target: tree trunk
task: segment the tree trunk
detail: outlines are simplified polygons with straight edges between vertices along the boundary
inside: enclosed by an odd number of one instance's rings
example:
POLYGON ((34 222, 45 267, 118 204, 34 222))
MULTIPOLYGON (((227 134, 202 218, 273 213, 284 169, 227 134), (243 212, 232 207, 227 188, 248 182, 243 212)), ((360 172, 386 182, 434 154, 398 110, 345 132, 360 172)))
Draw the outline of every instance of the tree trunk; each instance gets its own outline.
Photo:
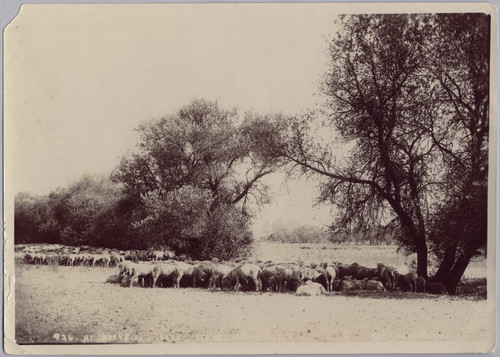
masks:
POLYGON ((448 293, 453 295, 456 293, 456 289, 460 280, 470 261, 471 257, 470 255, 465 255, 462 253, 457 260, 454 265, 452 269, 448 275, 444 283, 448 293))
POLYGON ((456 250, 457 246, 455 242, 445 250, 445 254, 443 260, 440 265, 438 270, 432 280, 433 281, 444 282, 446 278, 452 269, 454 265, 455 261, 456 250))
POLYGON ((418 276, 421 276, 427 279, 427 271, 428 257, 428 253, 427 246, 425 240, 419 242, 417 246, 417 272, 418 276))

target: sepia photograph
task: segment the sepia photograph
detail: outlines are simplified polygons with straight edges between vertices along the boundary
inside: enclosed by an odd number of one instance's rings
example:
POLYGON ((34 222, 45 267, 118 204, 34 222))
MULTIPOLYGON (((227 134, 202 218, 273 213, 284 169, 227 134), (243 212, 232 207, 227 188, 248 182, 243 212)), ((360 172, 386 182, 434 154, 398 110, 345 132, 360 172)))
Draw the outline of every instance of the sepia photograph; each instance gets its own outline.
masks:
POLYGON ((4 29, 4 349, 9 354, 226 354, 485 353, 495 350, 496 317, 497 10, 488 3, 397 4, 273 3, 165 3, 161 4, 24 4, 4 29))

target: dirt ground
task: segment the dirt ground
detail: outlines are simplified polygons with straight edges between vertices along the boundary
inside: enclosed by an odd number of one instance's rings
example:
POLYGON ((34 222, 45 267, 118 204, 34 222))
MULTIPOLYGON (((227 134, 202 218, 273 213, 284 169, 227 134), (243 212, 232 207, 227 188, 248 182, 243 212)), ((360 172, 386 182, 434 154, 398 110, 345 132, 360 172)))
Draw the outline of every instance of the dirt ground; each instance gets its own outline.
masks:
POLYGON ((332 342, 369 341, 470 341, 485 339, 486 334, 486 300, 476 300, 445 296, 427 296, 423 298, 392 299, 337 295, 312 297, 299 297, 291 294, 210 291, 203 289, 184 288, 176 289, 124 288, 117 285, 104 283, 107 277, 117 273, 116 269, 54 266, 33 266, 20 264, 16 266, 16 339, 18 343, 69 343, 104 342, 108 343, 217 342, 309 342, 324 341, 332 342))

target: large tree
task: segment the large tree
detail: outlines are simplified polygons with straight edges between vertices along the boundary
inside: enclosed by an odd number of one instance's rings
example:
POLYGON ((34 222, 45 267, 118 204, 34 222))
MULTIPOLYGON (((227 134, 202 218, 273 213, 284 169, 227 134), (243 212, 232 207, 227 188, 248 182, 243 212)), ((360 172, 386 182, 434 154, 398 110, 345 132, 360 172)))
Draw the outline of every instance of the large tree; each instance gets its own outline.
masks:
MULTIPOLYGON (((439 15, 416 15, 359 15, 342 16, 340 33, 329 43, 330 67, 326 74, 322 89, 327 98, 327 106, 324 115, 309 114, 275 122, 280 134, 266 152, 270 156, 283 158, 289 162, 289 170, 318 177, 320 181, 320 201, 334 204, 339 215, 335 218, 334 227, 366 229, 375 226, 398 227, 396 238, 407 251, 417 253, 417 273, 427 278, 429 244, 442 259, 445 250, 453 250, 456 245, 465 247, 466 235, 474 231, 482 237, 474 242, 485 242, 485 223, 469 224, 466 234, 447 239, 435 232, 446 225, 452 211, 464 212, 466 208, 475 209, 474 218, 484 213, 486 199, 484 194, 487 163, 489 19, 483 14, 439 15)), ((477 253, 478 243, 460 263, 461 273, 468 262, 467 258, 477 253)), ((446 273, 442 280, 450 279, 448 288, 452 291, 457 282, 446 273)), ((459 215, 455 215, 454 223, 464 224, 459 215)), ((457 261, 453 253, 451 267, 457 261)))
POLYGON ((258 128, 250 121, 244 121, 235 110, 225 110, 216 102, 204 100, 194 100, 175 113, 141 125, 138 130, 141 136, 137 152, 124 158, 114 174, 114 179, 124 183, 126 193, 137 201, 135 226, 149 241, 150 245, 167 245, 181 253, 189 254, 194 258, 207 258, 214 256, 232 258, 245 251, 250 242, 249 221, 251 210, 250 200, 260 204, 268 200, 267 187, 261 183, 261 178, 275 170, 273 161, 258 155, 254 149, 258 128), (241 247, 238 253, 237 245, 241 247))
POLYGON ((451 114, 448 118, 436 118, 428 128, 433 140, 441 151, 446 170, 446 178, 445 195, 429 235, 432 250, 443 260, 434 279, 445 282, 449 291, 454 292, 457 284, 471 259, 487 246, 487 187, 488 165, 489 111, 489 81, 490 17, 484 14, 459 14, 436 15, 434 25, 435 35, 433 39, 434 46, 430 47, 428 58, 429 71, 436 82, 436 96, 451 114))

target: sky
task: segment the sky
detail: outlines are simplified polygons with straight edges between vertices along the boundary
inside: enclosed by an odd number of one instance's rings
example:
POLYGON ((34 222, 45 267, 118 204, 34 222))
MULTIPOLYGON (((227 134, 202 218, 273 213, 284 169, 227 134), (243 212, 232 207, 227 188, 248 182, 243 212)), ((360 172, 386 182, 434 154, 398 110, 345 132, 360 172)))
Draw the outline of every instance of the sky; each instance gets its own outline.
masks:
MULTIPOLYGON (((337 7, 326 4, 254 4, 240 5, 208 4, 188 5, 161 4, 154 5, 25 5, 5 31, 5 147, 6 189, 15 192, 25 191, 35 194, 46 194, 58 187, 66 186, 86 173, 109 173, 139 140, 134 129, 142 122, 174 112, 194 98, 217 100, 225 108, 235 107, 240 111, 300 113, 321 103, 319 84, 327 64, 327 38, 336 31, 337 7)), ((279 219, 292 224, 329 224, 329 208, 313 208, 314 186, 301 179, 284 187, 281 176, 274 176, 276 201, 260 213, 256 223, 256 230, 264 231, 279 219)))

